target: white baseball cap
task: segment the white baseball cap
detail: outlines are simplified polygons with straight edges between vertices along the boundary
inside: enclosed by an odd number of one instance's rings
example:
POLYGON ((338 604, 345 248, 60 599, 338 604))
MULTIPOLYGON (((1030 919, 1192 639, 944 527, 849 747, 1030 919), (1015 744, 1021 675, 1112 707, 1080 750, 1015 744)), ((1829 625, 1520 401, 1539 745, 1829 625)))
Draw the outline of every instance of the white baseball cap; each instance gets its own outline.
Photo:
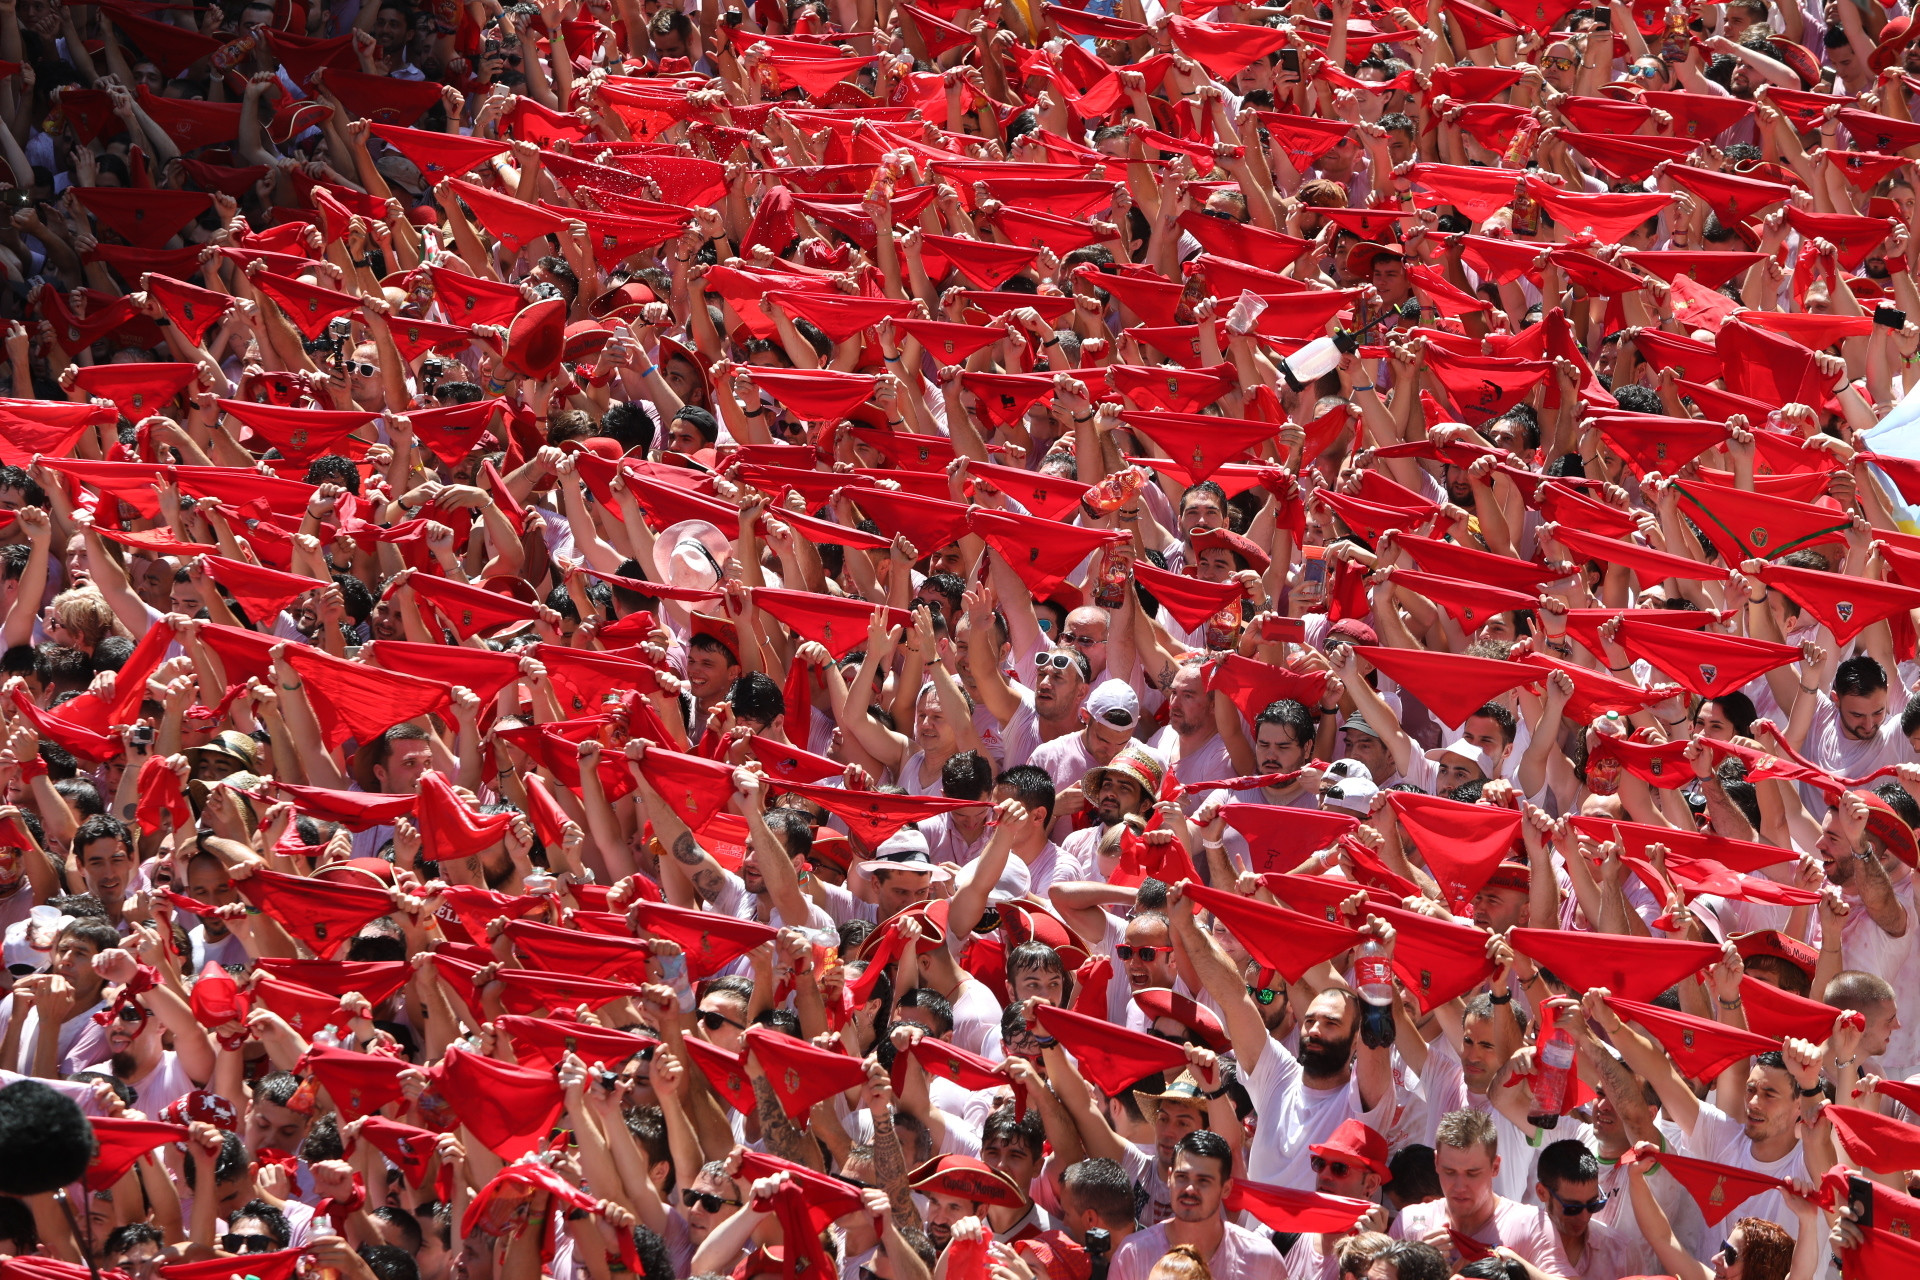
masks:
POLYGON ((1491 780, 1497 776, 1496 766, 1486 751, 1477 744, 1463 738, 1426 751, 1423 756, 1430 761, 1437 762, 1447 755, 1454 755, 1471 762, 1479 767, 1484 778, 1491 780))
POLYGON ((1085 705, 1089 716, 1110 726, 1130 729, 1139 723, 1140 707, 1138 698, 1130 683, 1117 678, 1110 678, 1101 682, 1089 695, 1085 705))

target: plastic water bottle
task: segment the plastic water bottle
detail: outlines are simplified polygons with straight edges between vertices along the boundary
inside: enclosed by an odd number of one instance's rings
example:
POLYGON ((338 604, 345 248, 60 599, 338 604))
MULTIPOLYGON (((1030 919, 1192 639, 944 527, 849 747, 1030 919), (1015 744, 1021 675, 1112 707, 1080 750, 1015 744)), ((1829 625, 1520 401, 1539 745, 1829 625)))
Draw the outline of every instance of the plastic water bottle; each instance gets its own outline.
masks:
POLYGON ((1393 990, 1393 975, 1391 962, 1378 939, 1369 938, 1358 953, 1354 968, 1356 987, 1361 1000, 1361 1036, 1363 1044, 1371 1048, 1386 1047, 1394 1042, 1395 1024, 1392 1012, 1393 990))
POLYGON ((1540 1128, 1556 1128, 1563 1110, 1571 1079, 1576 1051, 1575 1040, 1558 1022, 1543 1020, 1536 1046, 1534 1081, 1534 1094, 1541 1111, 1529 1116, 1530 1122, 1540 1128))

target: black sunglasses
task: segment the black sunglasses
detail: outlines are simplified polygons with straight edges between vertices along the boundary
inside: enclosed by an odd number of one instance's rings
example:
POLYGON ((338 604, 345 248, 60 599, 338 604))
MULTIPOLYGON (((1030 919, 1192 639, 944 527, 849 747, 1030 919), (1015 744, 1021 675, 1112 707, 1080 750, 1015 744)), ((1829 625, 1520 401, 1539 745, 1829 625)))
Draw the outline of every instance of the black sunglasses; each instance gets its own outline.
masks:
POLYGON ((1605 1208, 1609 1199, 1604 1193, 1588 1201, 1567 1200, 1555 1193, 1554 1198, 1564 1215, 1574 1217, 1584 1213, 1597 1214, 1605 1208))
POLYGON ((1335 1178, 1345 1178, 1350 1174, 1351 1166, 1343 1161, 1327 1161, 1324 1157, 1314 1156, 1309 1159, 1312 1172, 1318 1173, 1330 1171, 1335 1178))
POLYGON ((1123 962, 1133 959, 1136 955, 1144 963, 1153 963, 1163 951, 1171 956, 1171 947, 1141 946, 1136 947, 1126 944, 1117 944, 1114 948, 1114 956, 1123 962))
POLYGON ((1726 1265, 1730 1267, 1739 1261, 1739 1251, 1729 1242, 1723 1242, 1717 1254, 1725 1261, 1726 1265))
POLYGON ((1251 984, 1247 984, 1247 992, 1260 1006, 1269 1006, 1277 999, 1278 993, 1276 989, 1265 987, 1256 987, 1251 984))
POLYGON ((681 1191, 682 1202, 685 1207, 691 1209, 697 1206, 711 1213, 718 1212, 722 1206, 740 1207, 743 1202, 738 1199, 723 1198, 717 1195, 702 1193, 688 1188, 681 1191))
POLYGON ((747 1029, 744 1024, 737 1022, 714 1010, 702 1010, 698 1015, 702 1026, 710 1032, 718 1030, 722 1025, 727 1025, 743 1031, 747 1029))
POLYGON ((268 1253, 274 1250, 275 1242, 272 1236, 265 1234, 249 1234, 227 1233, 222 1237, 222 1247, 229 1253, 235 1254, 268 1253))

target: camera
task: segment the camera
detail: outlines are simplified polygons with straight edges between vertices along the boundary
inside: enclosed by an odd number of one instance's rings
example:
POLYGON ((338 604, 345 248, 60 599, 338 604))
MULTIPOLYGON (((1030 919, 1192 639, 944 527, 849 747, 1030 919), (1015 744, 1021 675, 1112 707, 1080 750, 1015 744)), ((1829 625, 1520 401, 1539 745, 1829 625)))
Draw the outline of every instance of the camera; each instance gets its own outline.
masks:
POLYGON ((154 732, 152 726, 147 724, 140 724, 131 728, 128 735, 128 740, 131 745, 139 747, 150 747, 154 738, 154 732))

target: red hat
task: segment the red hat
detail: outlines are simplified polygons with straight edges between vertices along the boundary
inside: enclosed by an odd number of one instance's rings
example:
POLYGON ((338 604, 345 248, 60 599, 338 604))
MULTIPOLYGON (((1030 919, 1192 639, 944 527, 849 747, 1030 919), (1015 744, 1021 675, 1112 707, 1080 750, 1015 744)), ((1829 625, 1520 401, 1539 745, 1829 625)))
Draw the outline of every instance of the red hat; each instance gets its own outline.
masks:
POLYGON ((1325 1143, 1310 1145, 1309 1154, 1330 1160, 1345 1158, 1363 1164, 1382 1179, 1383 1184, 1392 1182, 1387 1166, 1388 1152, 1387 1143, 1383 1136, 1358 1119, 1350 1118, 1342 1122, 1325 1143))
POLYGON ((1818 960, 1818 952, 1806 943, 1773 929, 1766 929, 1731 935, 1727 940, 1733 942, 1740 955, 1746 959, 1762 956, 1768 956, 1782 960, 1805 972, 1809 978, 1814 976, 1818 960))
POLYGON ((599 295, 588 306, 589 315, 601 319, 621 319, 636 313, 641 307, 658 299, 645 281, 631 280, 599 295))
POLYGON ((1186 1030, 1199 1037, 1206 1047, 1218 1053, 1229 1051, 1230 1044, 1219 1017, 1190 998, 1165 988, 1153 988, 1136 992, 1132 1000, 1150 1020, 1169 1019, 1179 1022, 1186 1030))
POLYGON ((1884 25, 1875 48, 1868 60, 1869 67, 1876 72, 1884 72, 1903 56, 1905 50, 1916 34, 1914 17, 1903 15, 1892 19, 1884 25))
POLYGON ((1391 256, 1404 262, 1405 256, 1401 246, 1362 241, 1354 245, 1348 252, 1346 266, 1348 273, 1353 276, 1364 276, 1371 273, 1376 259, 1382 256, 1391 256))
POLYGON ((565 346, 567 305, 562 298, 550 298, 533 304, 520 312, 513 321, 509 331, 504 359, 508 366, 524 376, 536 379, 548 378, 559 366, 565 346))
POLYGON ((562 356, 565 360, 574 361, 599 352, 613 332, 611 327, 596 320, 589 319, 575 322, 565 327, 562 356))
POLYGON ((1271 563, 1271 557, 1249 538, 1223 527, 1190 534, 1189 542, 1194 551, 1225 548, 1234 552, 1251 568, 1258 572, 1264 573, 1271 563))
POLYGON ((994 1205, 1004 1207, 1020 1207, 1026 1203, 1022 1190, 1006 1175, 992 1168, 979 1159, 961 1155, 944 1155, 919 1165, 909 1173, 909 1188, 925 1193, 945 1195, 980 1205, 994 1205))
POLYGON ((1870 835, 1880 840, 1890 852, 1912 869, 1920 860, 1920 851, 1913 830, 1885 799, 1874 793, 1862 791, 1858 793, 1868 806, 1867 830, 1870 835))
POLYGON ((1795 42, 1774 36, 1768 39, 1777 52, 1778 58, 1797 74, 1804 88, 1810 89, 1822 80, 1820 63, 1806 47, 1795 42))
POLYGON ((707 635, 719 642, 737 659, 741 649, 738 627, 728 619, 692 612, 690 616, 690 631, 693 636, 707 635))

